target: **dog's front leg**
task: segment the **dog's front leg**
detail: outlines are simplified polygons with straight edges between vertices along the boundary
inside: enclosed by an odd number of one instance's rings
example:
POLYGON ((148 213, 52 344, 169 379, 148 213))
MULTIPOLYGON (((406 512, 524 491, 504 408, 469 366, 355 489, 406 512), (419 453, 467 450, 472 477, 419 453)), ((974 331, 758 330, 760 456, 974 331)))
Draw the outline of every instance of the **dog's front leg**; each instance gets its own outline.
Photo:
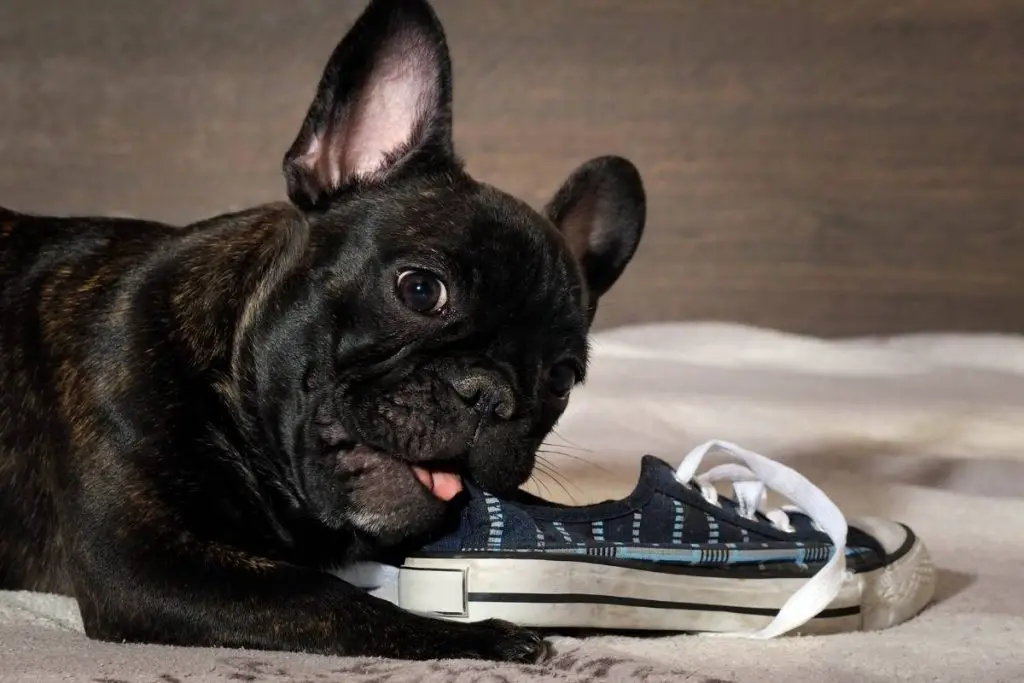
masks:
POLYGON ((515 662, 536 662, 544 657, 548 648, 539 635, 508 623, 496 621, 460 624, 415 615, 374 597, 332 575, 320 571, 267 560, 213 544, 189 540, 189 534, 135 528, 131 536, 148 538, 144 545, 126 543, 123 534, 95 535, 90 539, 76 578, 76 591, 87 635, 100 640, 181 645, 296 651, 333 655, 378 656, 412 659, 475 658, 515 662))

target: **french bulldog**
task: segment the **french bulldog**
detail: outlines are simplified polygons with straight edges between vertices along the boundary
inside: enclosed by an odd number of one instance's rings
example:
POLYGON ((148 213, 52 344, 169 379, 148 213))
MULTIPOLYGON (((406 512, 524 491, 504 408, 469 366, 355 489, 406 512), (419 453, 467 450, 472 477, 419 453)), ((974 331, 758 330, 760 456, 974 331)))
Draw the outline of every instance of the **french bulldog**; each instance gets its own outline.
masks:
POLYGON ((303 124, 282 162, 289 199, 180 226, 125 218, 40 216, 0 210, 0 588, 54 592, 76 597, 87 636, 97 640, 405 658, 478 658, 517 662, 538 662, 549 650, 538 634, 500 620, 460 624, 408 613, 343 581, 326 569, 377 557, 432 531, 446 518, 467 477, 495 493, 513 492, 529 478, 537 449, 561 415, 573 387, 586 378, 589 329, 600 297, 614 284, 635 252, 645 224, 645 190, 635 166, 619 156, 596 157, 573 172, 542 212, 468 175, 453 148, 451 61, 442 26, 427 0, 372 0, 331 54, 303 124))

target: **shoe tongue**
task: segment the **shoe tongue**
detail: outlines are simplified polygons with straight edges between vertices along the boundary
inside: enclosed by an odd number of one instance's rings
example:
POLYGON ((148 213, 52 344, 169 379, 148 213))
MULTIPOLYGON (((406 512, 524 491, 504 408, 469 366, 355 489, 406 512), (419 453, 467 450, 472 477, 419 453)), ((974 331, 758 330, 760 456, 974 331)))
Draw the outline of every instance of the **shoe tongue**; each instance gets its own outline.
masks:
POLYGON ((670 484, 679 485, 675 477, 676 468, 658 457, 648 454, 642 456, 639 478, 639 483, 648 483, 662 485, 670 484))
MULTIPOLYGON (((660 490, 674 495, 701 496, 694 489, 689 481, 681 481, 676 478, 676 468, 664 461, 652 455, 644 455, 642 461, 638 486, 638 490, 644 487, 660 490), (681 491, 686 491, 685 495, 681 491)), ((738 504, 734 497, 729 495, 720 495, 718 500, 721 505, 736 507, 738 504)))

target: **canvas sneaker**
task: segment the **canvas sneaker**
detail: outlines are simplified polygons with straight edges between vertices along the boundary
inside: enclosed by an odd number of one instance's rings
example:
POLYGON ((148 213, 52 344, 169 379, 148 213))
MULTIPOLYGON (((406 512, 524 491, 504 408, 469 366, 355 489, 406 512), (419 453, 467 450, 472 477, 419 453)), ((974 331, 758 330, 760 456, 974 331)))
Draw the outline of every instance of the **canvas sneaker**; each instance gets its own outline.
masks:
POLYGON ((923 542, 906 525, 879 518, 848 519, 818 487, 787 466, 728 442, 710 441, 691 451, 676 468, 650 455, 643 457, 639 482, 626 498, 585 506, 564 506, 525 493, 503 500, 466 483, 465 504, 456 523, 445 534, 404 559, 393 587, 377 593, 409 610, 459 622, 499 618, 530 627, 703 632, 769 638, 788 633, 820 633, 881 629, 903 622, 920 612, 933 597, 936 573, 923 542), (697 474, 704 457, 714 450, 735 460, 697 474), (778 509, 765 509, 767 488, 793 502, 778 509), (719 494, 722 482, 732 483, 732 496, 719 494))

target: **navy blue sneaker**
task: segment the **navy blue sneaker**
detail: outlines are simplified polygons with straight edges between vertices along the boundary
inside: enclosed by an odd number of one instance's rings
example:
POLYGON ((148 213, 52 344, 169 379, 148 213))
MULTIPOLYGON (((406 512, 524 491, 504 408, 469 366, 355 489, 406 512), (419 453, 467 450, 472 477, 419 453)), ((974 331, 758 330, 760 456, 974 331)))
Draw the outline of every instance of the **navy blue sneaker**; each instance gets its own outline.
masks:
POLYGON ((886 628, 917 615, 933 597, 936 575, 923 542, 905 525, 882 519, 847 520, 824 493, 792 469, 734 445, 715 440, 693 450, 677 469, 652 456, 644 456, 637 488, 624 499, 580 507, 557 505, 525 493, 511 499, 499 499, 467 482, 464 507, 455 527, 404 560, 391 599, 408 610, 465 622, 497 617, 530 627, 713 632, 768 639, 789 632, 819 633, 886 628), (696 471, 705 454, 717 449, 745 464, 722 464, 696 477, 696 471), (764 511, 767 487, 791 500, 796 506, 764 511), (719 496, 716 481, 731 480, 734 496, 719 496))

